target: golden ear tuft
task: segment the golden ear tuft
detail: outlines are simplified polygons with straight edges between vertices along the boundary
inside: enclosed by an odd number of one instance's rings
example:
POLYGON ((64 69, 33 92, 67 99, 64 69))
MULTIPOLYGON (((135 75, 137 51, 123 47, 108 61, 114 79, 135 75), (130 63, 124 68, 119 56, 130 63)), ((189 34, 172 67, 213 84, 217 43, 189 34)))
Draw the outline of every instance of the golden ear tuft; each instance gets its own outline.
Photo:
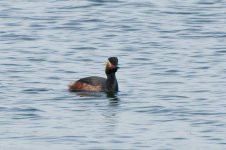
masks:
POLYGON ((108 60, 106 66, 109 68, 114 68, 115 66, 109 61, 108 60))

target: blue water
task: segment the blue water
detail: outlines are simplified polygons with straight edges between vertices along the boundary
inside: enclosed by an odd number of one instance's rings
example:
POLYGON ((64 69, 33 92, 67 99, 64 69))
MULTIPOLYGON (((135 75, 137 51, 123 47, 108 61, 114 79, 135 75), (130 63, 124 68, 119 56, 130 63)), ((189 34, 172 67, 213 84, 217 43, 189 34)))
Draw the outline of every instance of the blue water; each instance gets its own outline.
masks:
POLYGON ((226 57, 226 0, 193 0, 187 1, 171 0, 149 1, 142 0, 138 1, 132 0, 128 1, 120 0, 69 0, 65 1, 53 0, 46 1, 42 0, 6 1, 0 1, 0 150, 7 150, 104 150, 108 149, 117 150, 139 150, 143 149, 164 150, 225 150, 226 146, 226 57), (67 87, 69 83, 86 76, 96 75, 104 77, 104 69, 106 61, 109 56, 117 56, 121 69, 116 73, 119 84, 120 92, 113 96, 108 96, 104 93, 74 93, 68 92, 67 87))

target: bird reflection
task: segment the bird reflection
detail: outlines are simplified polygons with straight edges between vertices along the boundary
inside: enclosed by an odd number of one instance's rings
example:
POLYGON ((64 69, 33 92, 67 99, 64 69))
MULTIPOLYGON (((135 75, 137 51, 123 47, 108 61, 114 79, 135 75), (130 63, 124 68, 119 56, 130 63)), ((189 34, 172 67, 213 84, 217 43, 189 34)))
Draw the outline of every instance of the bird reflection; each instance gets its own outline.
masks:
POLYGON ((118 98, 117 93, 113 92, 92 92, 83 91, 79 92, 75 92, 76 94, 77 95, 81 97, 93 97, 97 98, 98 97, 104 97, 106 96, 109 100, 110 104, 108 105, 112 106, 116 106, 120 104, 119 103, 120 99, 118 98))
POLYGON ((109 97, 110 105, 113 106, 118 106, 119 104, 120 99, 118 98, 117 93, 112 92, 108 92, 107 94, 106 92, 108 99, 109 97))

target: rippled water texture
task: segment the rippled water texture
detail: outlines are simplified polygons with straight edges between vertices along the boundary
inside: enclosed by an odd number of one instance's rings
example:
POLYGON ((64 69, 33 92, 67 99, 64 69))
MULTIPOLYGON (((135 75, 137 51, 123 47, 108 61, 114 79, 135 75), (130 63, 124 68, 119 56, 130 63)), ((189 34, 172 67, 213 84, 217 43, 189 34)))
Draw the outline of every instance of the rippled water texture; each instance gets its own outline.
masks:
POLYGON ((90 149, 134 150, 142 149, 165 150, 208 150, 225 150, 226 146, 226 46, 226 0, 191 0, 187 1, 171 0, 150 1, 142 0, 131 0, 127 1, 115 0, 69 0, 65 1, 55 0, 26 0, 20 1, 0 0, 0 123, 0 150, 61 150, 90 149), (121 69, 116 73, 119 84, 120 92, 114 96, 103 93, 72 93, 67 91, 67 85, 80 78, 92 75, 105 76, 104 71, 106 59, 111 56, 118 56, 121 69))

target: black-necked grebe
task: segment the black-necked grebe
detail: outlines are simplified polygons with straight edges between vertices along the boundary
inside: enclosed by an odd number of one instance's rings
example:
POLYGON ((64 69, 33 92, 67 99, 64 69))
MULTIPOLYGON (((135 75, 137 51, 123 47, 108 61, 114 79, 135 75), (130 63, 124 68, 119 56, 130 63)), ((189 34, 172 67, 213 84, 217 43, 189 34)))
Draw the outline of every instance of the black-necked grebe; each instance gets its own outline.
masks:
POLYGON ((118 66, 118 61, 117 57, 110 57, 107 62, 105 72, 107 76, 107 80, 106 78, 94 76, 83 78, 69 85, 69 90, 72 91, 87 91, 104 92, 117 92, 118 90, 118 85, 117 80, 115 74, 117 72, 118 66))

